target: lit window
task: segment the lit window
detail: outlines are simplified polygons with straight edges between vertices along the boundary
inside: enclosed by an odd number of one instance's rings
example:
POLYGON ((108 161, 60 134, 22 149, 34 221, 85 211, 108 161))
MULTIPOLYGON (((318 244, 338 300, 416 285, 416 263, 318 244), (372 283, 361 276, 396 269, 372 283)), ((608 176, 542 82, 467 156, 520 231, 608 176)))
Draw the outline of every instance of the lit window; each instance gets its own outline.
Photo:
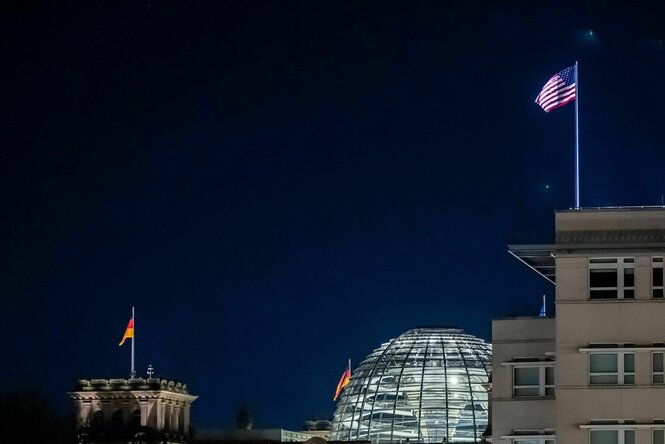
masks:
POLYGON ((662 257, 658 258, 652 258, 652 297, 655 299, 662 299, 664 296, 664 277, 663 258, 662 257))
POLYGON ((601 353, 589 353, 589 383, 593 385, 635 384, 634 363, 634 353, 630 352, 616 352, 608 353, 605 352, 601 353))
POLYGON ((621 429, 617 430, 590 430, 589 444, 635 444, 635 430, 625 429, 621 429))
POLYGON ((661 384, 665 383, 664 374, 665 376, 664 369, 664 352, 654 352, 652 355, 652 384, 661 384))
POLYGON ((634 258, 597 258, 589 260, 589 299, 634 299, 634 258))
POLYGON ((653 444, 665 444, 665 430, 653 430, 653 444))
POLYGON ((513 397, 520 397, 554 396, 554 366, 513 367, 513 397))

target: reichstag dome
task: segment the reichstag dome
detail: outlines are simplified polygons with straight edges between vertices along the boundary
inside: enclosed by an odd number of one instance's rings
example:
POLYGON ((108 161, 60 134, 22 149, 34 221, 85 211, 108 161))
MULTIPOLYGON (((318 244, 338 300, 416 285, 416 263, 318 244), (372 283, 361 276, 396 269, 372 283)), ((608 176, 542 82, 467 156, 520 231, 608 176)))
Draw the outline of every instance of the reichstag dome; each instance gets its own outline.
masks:
POLYGON ((452 442, 479 442, 488 425, 488 394, 484 384, 490 383, 491 345, 457 328, 435 327, 423 327, 410 330, 400 336, 385 343, 371 353, 353 372, 349 383, 342 393, 334 415, 331 440, 369 440, 374 443, 413 442, 433 443, 452 442))

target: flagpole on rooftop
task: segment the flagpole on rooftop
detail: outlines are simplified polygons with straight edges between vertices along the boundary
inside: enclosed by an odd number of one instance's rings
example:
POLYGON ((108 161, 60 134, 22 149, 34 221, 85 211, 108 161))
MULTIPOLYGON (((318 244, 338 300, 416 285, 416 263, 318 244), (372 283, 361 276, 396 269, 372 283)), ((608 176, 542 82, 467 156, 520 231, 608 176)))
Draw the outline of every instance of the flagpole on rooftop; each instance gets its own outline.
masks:
POLYGON ((578 116, 579 104, 579 84, 578 67, 578 63, 576 60, 575 65, 575 208, 579 209, 580 205, 579 190, 580 186, 579 181, 579 120, 578 116))
POLYGON ((135 330, 136 332, 135 323, 135 309, 133 305, 132 308, 132 321, 134 326, 133 331, 133 333, 131 345, 131 369, 130 376, 132 380, 136 377, 135 366, 135 345, 136 335, 135 330))

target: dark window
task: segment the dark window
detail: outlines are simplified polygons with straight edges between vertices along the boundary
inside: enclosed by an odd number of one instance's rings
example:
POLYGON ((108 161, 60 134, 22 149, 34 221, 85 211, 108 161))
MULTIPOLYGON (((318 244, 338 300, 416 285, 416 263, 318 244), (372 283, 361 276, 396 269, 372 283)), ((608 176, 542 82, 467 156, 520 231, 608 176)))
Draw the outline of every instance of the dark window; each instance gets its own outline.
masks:
POLYGON ((132 428, 136 428, 140 427, 141 423, 141 413, 139 409, 135 409, 132 413, 131 420, 131 426, 132 428))
POLYGON ((634 282, 634 258, 593 258, 589 260, 589 298, 593 300, 596 299, 634 299, 635 295, 634 282))
POLYGON ((664 296, 664 288, 663 283, 664 279, 663 258, 652 258, 652 297, 655 299, 662 299, 664 296))
POLYGON ((93 414, 92 423, 92 427, 95 428, 100 429, 104 427, 104 416, 102 411, 100 410, 96 410, 93 414))
POLYGON ((111 419, 111 423, 112 427, 117 428, 122 428, 124 425, 123 412, 118 409, 113 412, 111 419))

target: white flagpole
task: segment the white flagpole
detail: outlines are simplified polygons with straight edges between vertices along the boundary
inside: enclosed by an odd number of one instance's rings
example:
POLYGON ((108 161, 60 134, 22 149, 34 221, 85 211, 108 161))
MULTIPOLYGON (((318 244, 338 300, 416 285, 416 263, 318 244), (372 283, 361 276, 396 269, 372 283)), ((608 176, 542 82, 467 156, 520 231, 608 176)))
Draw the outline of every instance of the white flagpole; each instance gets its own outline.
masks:
POLYGON ((136 336, 135 313, 135 309, 133 305, 132 308, 132 321, 134 326, 133 330, 133 334, 131 346, 131 371, 130 376, 132 380, 136 377, 135 366, 135 344, 136 336))
POLYGON ((580 204, 580 194, 579 190, 580 186, 579 181, 579 120, 578 116, 579 104, 579 84, 578 67, 578 63, 576 60, 575 65, 575 130, 576 128, 575 135, 575 208, 579 210, 580 204))

